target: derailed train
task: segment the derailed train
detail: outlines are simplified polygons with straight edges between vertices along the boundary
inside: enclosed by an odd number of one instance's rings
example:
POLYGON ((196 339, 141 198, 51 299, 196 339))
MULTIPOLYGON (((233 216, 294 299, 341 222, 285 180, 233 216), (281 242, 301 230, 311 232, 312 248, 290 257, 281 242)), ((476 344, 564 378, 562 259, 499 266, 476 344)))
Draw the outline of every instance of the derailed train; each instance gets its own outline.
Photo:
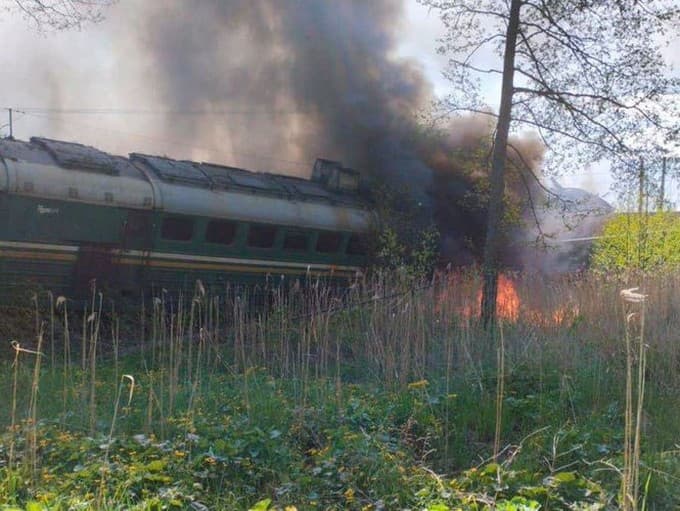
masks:
POLYGON ((127 295, 152 286, 169 289, 190 289, 199 278, 205 285, 250 284, 264 281, 266 276, 289 279, 323 276, 333 279, 349 279, 367 263, 366 240, 374 218, 369 204, 358 194, 359 174, 337 162, 320 159, 315 162, 311 179, 252 172, 237 168, 134 153, 126 157, 114 156, 85 145, 34 137, 28 142, 11 139, 0 140, 0 288, 3 294, 30 281, 55 292, 83 294, 93 281, 127 295))

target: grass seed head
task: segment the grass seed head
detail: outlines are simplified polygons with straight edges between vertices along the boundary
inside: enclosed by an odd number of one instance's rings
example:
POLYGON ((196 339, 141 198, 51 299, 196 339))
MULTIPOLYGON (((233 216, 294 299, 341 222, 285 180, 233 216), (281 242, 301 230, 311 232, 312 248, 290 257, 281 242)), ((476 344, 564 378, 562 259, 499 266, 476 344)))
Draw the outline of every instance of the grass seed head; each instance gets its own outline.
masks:
POLYGON ((633 303, 644 303, 648 295, 640 293, 638 293, 639 287, 630 288, 621 290, 620 295, 624 302, 633 303))

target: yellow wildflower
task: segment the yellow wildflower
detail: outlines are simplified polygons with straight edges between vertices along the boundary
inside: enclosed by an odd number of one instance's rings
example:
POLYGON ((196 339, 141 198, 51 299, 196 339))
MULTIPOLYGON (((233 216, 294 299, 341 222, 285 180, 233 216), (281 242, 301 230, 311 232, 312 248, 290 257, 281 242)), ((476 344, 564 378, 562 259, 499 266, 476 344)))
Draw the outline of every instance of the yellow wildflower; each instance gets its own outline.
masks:
POLYGON ((425 379, 421 379, 421 380, 409 383, 408 386, 409 389, 422 389, 428 386, 429 382, 425 379))

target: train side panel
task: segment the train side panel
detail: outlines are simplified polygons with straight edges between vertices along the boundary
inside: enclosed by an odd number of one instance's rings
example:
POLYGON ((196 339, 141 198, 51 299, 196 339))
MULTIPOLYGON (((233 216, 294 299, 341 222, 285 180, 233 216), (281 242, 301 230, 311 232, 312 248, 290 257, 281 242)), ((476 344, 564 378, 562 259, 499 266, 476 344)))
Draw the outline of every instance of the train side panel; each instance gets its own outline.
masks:
POLYGON ((55 292, 85 296, 89 291, 90 283, 95 278, 99 288, 130 294, 142 287, 191 291, 199 278, 206 286, 249 285, 315 278, 350 279, 365 263, 364 253, 349 257, 346 248, 353 233, 234 221, 230 222, 220 219, 118 208, 71 202, 2 194, 0 204, 4 214, 0 244, 0 256, 5 283, 15 287, 27 282, 36 283, 55 292), (228 237, 214 233, 216 225, 234 230, 228 237), (330 238, 331 246, 325 249, 318 244, 323 237, 330 238), (190 225, 189 232, 181 232, 183 227, 179 221, 190 225))
MULTIPOLYGON (((16 289, 41 288, 78 297, 89 294, 93 280, 99 289, 111 293, 136 294, 146 288, 193 291, 197 279, 207 287, 277 283, 320 278, 347 281, 366 263, 366 253, 358 248, 357 239, 368 231, 373 214, 349 193, 327 189, 322 184, 296 178, 255 173, 241 169, 132 154, 128 160, 83 145, 36 138, 27 142, 0 139, 0 286, 10 297, 16 289)), ((327 162, 333 172, 350 175, 347 169, 336 169, 337 162, 327 162)))

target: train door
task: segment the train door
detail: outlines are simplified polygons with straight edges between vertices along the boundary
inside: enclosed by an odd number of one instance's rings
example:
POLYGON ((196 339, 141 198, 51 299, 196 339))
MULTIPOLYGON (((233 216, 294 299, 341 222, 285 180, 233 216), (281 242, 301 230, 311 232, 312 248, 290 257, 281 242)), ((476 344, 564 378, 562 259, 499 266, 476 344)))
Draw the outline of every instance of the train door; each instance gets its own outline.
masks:
POLYGON ((115 223, 112 217, 105 235, 101 235, 97 242, 92 241, 94 235, 88 236, 88 241, 80 242, 77 259, 74 268, 74 282, 76 295, 87 296, 95 279, 97 289, 109 295, 135 296, 137 292, 144 284, 152 240, 152 220, 150 212, 130 210, 122 212, 115 223))
POLYGON ((7 216, 9 212, 7 197, 6 193, 0 190, 0 214, 2 215, 0 218, 0 226, 4 227, 7 220, 7 216))
POLYGON ((115 266, 114 262, 116 255, 115 246, 111 244, 97 243, 84 243, 80 245, 77 258, 74 269, 74 277, 75 291, 77 296, 86 296, 95 284, 98 290, 107 290, 114 284, 115 266))
MULTIPOLYGON (((4 240, 8 239, 8 226, 10 222, 9 215, 8 197, 6 193, 0 190, 0 231, 1 235, 0 239, 4 240)), ((0 253, 0 275, 6 276, 5 258, 0 253)))
POLYGON ((151 211, 143 210, 129 210, 123 228, 119 265, 119 276, 121 291, 125 293, 129 293, 144 287, 149 279, 149 264, 150 254, 153 248, 153 219, 151 211))

